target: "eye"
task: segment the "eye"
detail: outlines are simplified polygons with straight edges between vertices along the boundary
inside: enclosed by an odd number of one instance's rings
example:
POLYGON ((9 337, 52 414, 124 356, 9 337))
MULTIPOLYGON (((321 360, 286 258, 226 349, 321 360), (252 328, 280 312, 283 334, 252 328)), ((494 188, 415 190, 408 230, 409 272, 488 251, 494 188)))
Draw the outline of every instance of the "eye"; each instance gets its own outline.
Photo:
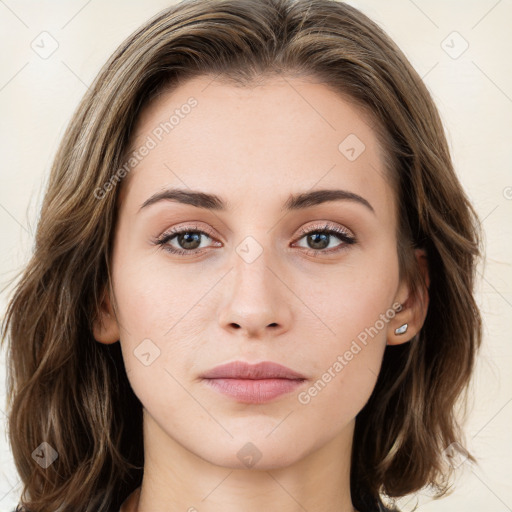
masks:
POLYGON ((156 245, 160 246, 165 250, 173 254, 184 255, 193 255, 204 251, 200 250, 205 248, 201 246, 204 237, 211 239, 213 238, 206 232, 197 228, 197 226, 177 228, 171 228, 154 241, 156 245), (170 242, 173 242, 179 246, 177 247, 170 242))
POLYGON ((336 225, 326 223, 320 226, 314 226, 308 229, 301 228, 300 233, 302 236, 298 239, 306 238, 306 242, 310 247, 305 247, 307 254, 316 255, 322 253, 329 254, 347 249, 347 246, 354 244, 357 242, 355 237, 347 230, 336 225), (334 247, 330 247, 333 238, 337 238, 343 242, 334 247))
MULTIPOLYGON (((311 227, 308 229, 301 228, 299 240, 306 237, 306 242, 310 247, 298 246, 305 248, 307 253, 315 256, 322 253, 329 254, 347 249, 347 246, 357 243, 356 238, 352 235, 350 231, 333 224, 326 223, 321 225, 311 227), (329 247, 334 237, 343 242, 334 247, 329 247)), ((201 230, 196 226, 187 226, 179 228, 172 228, 164 233, 153 242, 161 247, 169 253, 186 256, 190 256, 203 252, 206 246, 202 244, 204 238, 214 240, 207 231, 201 230)), ((217 241, 216 245, 221 245, 217 241)))

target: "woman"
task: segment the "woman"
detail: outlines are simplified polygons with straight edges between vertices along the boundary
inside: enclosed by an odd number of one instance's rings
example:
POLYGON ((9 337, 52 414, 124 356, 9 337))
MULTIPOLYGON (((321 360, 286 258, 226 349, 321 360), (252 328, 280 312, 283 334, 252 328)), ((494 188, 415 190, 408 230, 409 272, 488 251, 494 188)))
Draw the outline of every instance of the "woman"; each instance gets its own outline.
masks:
POLYGON ((481 318, 473 296, 475 265, 481 250, 478 219, 455 174, 439 117, 428 91, 401 51, 376 24, 351 6, 328 0, 200 0, 183 2, 160 13, 126 40, 106 63, 77 110, 56 156, 37 229, 35 250, 9 304, 4 327, 9 334, 9 436, 17 469, 25 486, 18 510, 101 511, 209 510, 363 511, 386 510, 396 499, 430 485, 442 496, 451 471, 449 454, 465 453, 454 406, 466 389, 481 340, 481 318))

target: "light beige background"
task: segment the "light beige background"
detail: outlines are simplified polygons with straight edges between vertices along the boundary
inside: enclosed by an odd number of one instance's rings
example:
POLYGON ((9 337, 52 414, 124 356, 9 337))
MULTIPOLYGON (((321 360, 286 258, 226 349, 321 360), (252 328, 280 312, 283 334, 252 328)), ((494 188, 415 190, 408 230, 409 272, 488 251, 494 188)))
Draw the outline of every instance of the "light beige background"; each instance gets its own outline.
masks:
MULTIPOLYGON (((512 510, 512 448, 511 437, 512 411, 511 333, 512 323, 512 174, 511 170, 512 94, 512 74, 510 66, 512 4, 510 0, 451 1, 401 0, 354 0, 350 2, 379 23, 402 48, 430 89, 442 115, 460 180, 479 213, 486 235, 487 263, 480 266, 477 297, 484 316, 484 342, 473 386, 472 409, 467 425, 468 448, 479 458, 479 466, 460 465, 457 485, 453 494, 439 501, 431 501, 427 495, 419 495, 420 510, 424 512, 504 512, 512 510)), ((174 2, 167 0, 126 1, 116 0, 86 0, 58 1, 0 0, 0 40, 3 48, 0 75, 1 140, 0 235, 0 289, 27 260, 31 249, 41 200, 51 161, 72 111, 104 62, 121 41, 149 17, 174 2), (42 58, 30 45, 51 48, 51 44, 59 44, 54 54, 42 58), (40 35, 45 30, 57 43, 52 43, 48 35, 40 35)), ((13 511, 21 489, 5 436, 5 353, 1 353, 0 372, 0 511, 13 511)), ((9 288, 0 294, 0 312, 4 314, 8 296, 9 288)), ((410 510, 417 497, 399 501, 403 511, 410 510)))

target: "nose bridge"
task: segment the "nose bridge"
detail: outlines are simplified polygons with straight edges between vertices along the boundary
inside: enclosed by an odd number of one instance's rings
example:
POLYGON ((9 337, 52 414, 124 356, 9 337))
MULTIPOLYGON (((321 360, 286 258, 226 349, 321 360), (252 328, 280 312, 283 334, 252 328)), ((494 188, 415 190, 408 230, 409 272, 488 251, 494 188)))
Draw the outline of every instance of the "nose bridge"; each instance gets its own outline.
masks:
POLYGON ((248 305, 253 304, 253 309, 258 303, 261 308, 264 303, 269 304, 275 299, 275 295, 279 292, 269 278, 273 274, 269 269, 272 265, 272 249, 270 246, 270 237, 263 237, 259 234, 258 239, 251 235, 244 238, 240 244, 235 248, 236 255, 233 255, 234 263, 234 286, 233 295, 237 296, 237 300, 248 305))
POLYGON ((233 255, 233 259, 235 280, 235 290, 241 290, 246 294, 252 290, 254 293, 258 294, 264 291, 272 292, 267 282, 268 276, 271 273, 268 267, 272 265, 271 256, 270 237, 266 237, 263 241, 261 236, 257 237, 263 242, 261 243, 253 236, 251 235, 244 238, 235 249, 236 255, 233 255))
POLYGON ((255 335, 269 328, 287 328, 291 315, 286 295, 286 287, 275 276, 277 265, 272 251, 271 237, 266 234, 265 230, 261 229, 257 235, 248 235, 236 246, 233 255, 233 266, 231 286, 220 316, 222 327, 227 328, 242 329, 255 335))

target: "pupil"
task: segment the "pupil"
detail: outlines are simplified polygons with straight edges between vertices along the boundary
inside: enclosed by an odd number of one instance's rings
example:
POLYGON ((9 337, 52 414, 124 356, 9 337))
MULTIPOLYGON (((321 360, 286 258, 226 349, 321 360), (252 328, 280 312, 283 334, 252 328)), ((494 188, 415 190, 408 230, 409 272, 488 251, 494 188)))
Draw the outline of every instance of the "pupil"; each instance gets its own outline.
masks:
POLYGON ((200 243, 200 239, 201 233, 183 233, 178 236, 178 240, 180 245, 185 249, 195 249, 199 247, 200 243), (195 242, 198 245, 194 246, 195 242), (189 245, 192 244, 192 246, 189 245))
POLYGON ((320 249, 325 248, 328 246, 329 236, 328 234, 322 233, 317 233, 319 234, 308 235, 308 242, 312 242, 313 248, 316 249, 320 249), (320 239, 321 241, 318 240, 320 239))

